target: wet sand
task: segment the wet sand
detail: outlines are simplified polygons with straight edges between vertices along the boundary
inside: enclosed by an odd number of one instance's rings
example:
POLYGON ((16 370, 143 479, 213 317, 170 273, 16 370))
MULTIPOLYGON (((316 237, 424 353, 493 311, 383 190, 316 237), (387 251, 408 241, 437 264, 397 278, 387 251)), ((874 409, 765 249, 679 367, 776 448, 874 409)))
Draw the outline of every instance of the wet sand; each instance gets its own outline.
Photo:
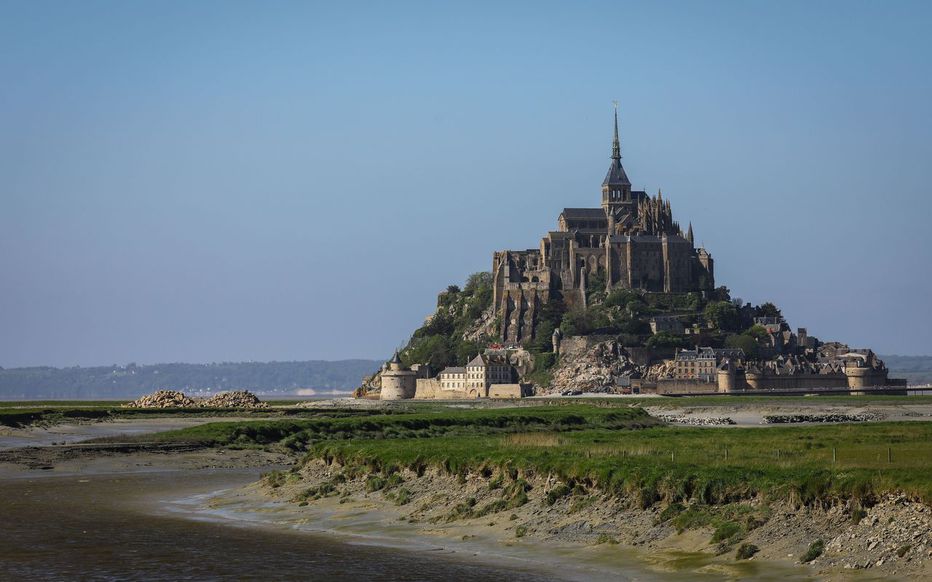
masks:
POLYGON ((123 435, 133 436, 189 427, 212 422, 238 420, 231 417, 179 417, 171 418, 122 419, 102 422, 65 423, 44 427, 11 428, 0 426, 0 450, 24 447, 47 446, 56 443, 74 443, 91 439, 123 435))
POLYGON ((192 499, 251 482, 259 476, 256 469, 212 470, 194 472, 170 471, 150 473, 28 477, 0 480, 0 509, 4 517, 4 539, 0 549, 3 578, 25 580, 340 580, 512 580, 527 582, 560 578, 532 571, 459 561, 384 547, 342 543, 324 535, 300 534, 273 527, 242 527, 230 522, 220 522, 191 512, 165 509, 162 499, 192 499))
POLYGON ((285 455, 254 450, 106 448, 73 444, 89 438, 145 433, 199 424, 213 419, 148 419, 141 421, 71 425, 29 429, 0 437, 0 513, 4 523, 0 555, 3 579, 38 580, 295 580, 458 580, 534 582, 567 578, 532 564, 497 560, 487 556, 435 552, 421 545, 394 544, 390 537, 347 538, 330 535, 321 528, 297 528, 262 514, 261 518, 217 517, 213 500, 244 488, 258 480, 262 472, 284 468, 294 460, 285 455), (12 448, 26 438, 32 447, 12 448), (72 445, 42 445, 65 440, 72 445))

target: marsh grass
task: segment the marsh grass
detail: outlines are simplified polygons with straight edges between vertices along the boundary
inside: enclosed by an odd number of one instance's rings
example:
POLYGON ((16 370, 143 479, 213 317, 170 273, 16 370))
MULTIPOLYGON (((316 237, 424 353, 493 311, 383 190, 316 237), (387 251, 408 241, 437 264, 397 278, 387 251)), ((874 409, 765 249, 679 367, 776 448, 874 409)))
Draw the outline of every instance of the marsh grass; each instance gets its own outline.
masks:
POLYGON ((826 506, 846 499, 869 507, 880 493, 897 491, 928 503, 932 498, 932 423, 898 422, 754 428, 708 428, 664 426, 637 408, 583 404, 497 409, 451 410, 367 416, 215 423, 159 434, 159 439, 233 446, 273 446, 306 453, 305 460, 318 459, 341 465, 346 472, 376 473, 387 480, 393 470, 408 469, 420 475, 430 466, 465 483, 468 474, 489 478, 489 489, 504 488, 521 477, 552 476, 562 483, 579 485, 586 492, 626 499, 640 507, 680 505, 683 514, 695 506, 724 506, 757 497, 786 500, 797 506, 826 506))
POLYGON ((567 442, 557 433, 522 433, 518 434, 513 434, 503 437, 503 443, 505 446, 528 447, 558 447, 563 445, 567 442))

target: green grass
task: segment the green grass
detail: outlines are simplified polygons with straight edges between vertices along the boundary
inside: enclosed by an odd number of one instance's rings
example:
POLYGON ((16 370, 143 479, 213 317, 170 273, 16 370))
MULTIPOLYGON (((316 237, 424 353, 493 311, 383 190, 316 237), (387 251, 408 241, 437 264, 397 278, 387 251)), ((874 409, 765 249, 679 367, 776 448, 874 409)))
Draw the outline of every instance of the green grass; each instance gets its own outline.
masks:
POLYGON ((875 423, 860 425, 848 425, 736 429, 655 427, 638 430, 592 429, 560 432, 560 446, 512 446, 505 437, 494 435, 438 436, 430 439, 324 440, 309 447, 312 456, 349 463, 408 466, 419 464, 435 465, 454 473, 488 467, 517 470, 524 473, 553 474, 563 479, 591 483, 603 491, 641 495, 646 506, 661 499, 669 502, 698 500, 707 503, 723 503, 760 494, 777 495, 805 505, 832 498, 866 498, 876 492, 898 489, 927 501, 932 498, 932 423, 875 423), (887 463, 887 447, 894 449, 894 463, 887 463), (831 449, 835 448, 837 461, 833 464, 831 449))
MULTIPOLYGON (((578 485, 586 491, 627 497, 642 506, 679 504, 684 508, 695 505, 726 505, 758 496, 785 499, 799 505, 815 505, 850 499, 869 505, 876 494, 897 490, 929 503, 932 496, 932 423, 912 422, 754 428, 702 428, 659 425, 638 408, 574 404, 569 405, 406 413, 358 417, 281 420, 209 424, 158 435, 159 439, 239 446, 279 446, 374 473, 403 466, 421 472, 431 465, 458 477, 470 472, 488 473, 491 485, 500 476, 554 475, 568 487, 578 485), (887 449, 893 450, 893 462, 888 462, 887 449)), ((558 486, 551 491, 552 503, 568 493, 558 486)), ((686 511, 679 522, 695 517, 686 511)), ((705 525, 718 526, 709 518, 705 525)))
MULTIPOLYGON (((576 404, 571 405, 465 410, 305 420, 280 420, 210 424, 162 434, 157 438, 238 446, 279 446, 374 473, 403 466, 419 472, 432 466, 461 477, 470 472, 489 474, 490 486, 501 487, 500 476, 554 475, 564 483, 551 489, 547 500, 555 503, 577 485, 587 492, 623 496, 642 506, 680 504, 684 510, 671 510, 680 523, 698 517, 685 510, 697 504, 723 506, 758 496, 788 500, 798 505, 815 505, 850 499, 868 505, 879 492, 901 491, 928 503, 932 498, 932 423, 911 422, 753 428, 702 428, 659 425, 638 408, 576 404), (887 449, 893 450, 893 462, 888 462, 887 449)), ((715 520, 738 521, 745 530, 754 527, 731 516, 717 516, 715 520)), ((708 516, 704 525, 721 525, 708 516)))
POLYGON ((387 414, 338 418, 325 417, 311 420, 273 420, 249 422, 218 422, 159 434, 154 438, 166 441, 184 441, 223 445, 262 445, 277 444, 299 452, 319 442, 336 440, 344 442, 373 442, 411 440, 443 437, 464 438, 478 434, 519 433, 548 431, 560 433, 586 430, 598 427, 611 430, 657 426, 662 424, 639 408, 602 408, 577 404, 572 406, 462 410, 449 409, 439 412, 387 414))

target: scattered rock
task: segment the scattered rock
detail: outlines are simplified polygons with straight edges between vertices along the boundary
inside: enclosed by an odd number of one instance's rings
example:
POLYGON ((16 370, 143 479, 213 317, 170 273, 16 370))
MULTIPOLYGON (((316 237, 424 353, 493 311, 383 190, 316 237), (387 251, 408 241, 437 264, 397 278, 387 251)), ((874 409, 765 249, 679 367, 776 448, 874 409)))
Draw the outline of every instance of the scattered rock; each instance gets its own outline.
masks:
POLYGON ((693 416, 669 414, 658 414, 654 417, 667 422, 695 426, 709 426, 736 425, 735 421, 729 417, 711 417, 693 416))
POLYGON ((882 419, 881 415, 870 413, 847 414, 839 413, 828 413, 826 414, 803 414, 781 415, 767 415, 763 416, 763 422, 767 424, 819 423, 860 422, 872 421, 882 419))
POLYGON ((247 391, 236 391, 220 393, 205 400, 192 398, 179 391, 171 390, 160 390, 154 393, 144 396, 123 406, 134 408, 269 408, 268 404, 260 401, 255 395, 247 391))
POLYGON ((198 406, 198 401, 187 396, 181 392, 173 390, 160 390, 151 394, 143 396, 136 400, 125 405, 126 407, 137 408, 188 408, 198 406))
POLYGON ((268 408, 269 404, 260 401, 258 397, 249 391, 232 391, 217 394, 205 400, 199 404, 201 407, 218 408, 268 408))

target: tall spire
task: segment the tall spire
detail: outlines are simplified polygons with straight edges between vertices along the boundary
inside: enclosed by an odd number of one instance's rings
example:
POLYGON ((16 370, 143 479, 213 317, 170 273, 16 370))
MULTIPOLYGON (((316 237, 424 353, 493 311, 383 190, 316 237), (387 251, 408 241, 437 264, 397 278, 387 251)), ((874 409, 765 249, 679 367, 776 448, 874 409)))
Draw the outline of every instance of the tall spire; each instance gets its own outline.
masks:
POLYGON ((692 244, 694 244, 694 237, 692 225, 690 220, 686 239, 692 244))
POLYGON ((614 110, 614 136, 612 150, 612 160, 620 160, 621 156, 619 136, 618 125, 618 117, 617 113, 618 107, 618 102, 613 100, 614 110))
POLYGON ((612 159, 609 170, 603 183, 603 192, 614 192, 614 195, 621 196, 623 191, 628 193, 624 196, 630 196, 630 190, 631 184, 627 176, 621 163, 621 154, 618 127, 617 101, 613 101, 614 109, 614 134, 612 152, 612 159))

